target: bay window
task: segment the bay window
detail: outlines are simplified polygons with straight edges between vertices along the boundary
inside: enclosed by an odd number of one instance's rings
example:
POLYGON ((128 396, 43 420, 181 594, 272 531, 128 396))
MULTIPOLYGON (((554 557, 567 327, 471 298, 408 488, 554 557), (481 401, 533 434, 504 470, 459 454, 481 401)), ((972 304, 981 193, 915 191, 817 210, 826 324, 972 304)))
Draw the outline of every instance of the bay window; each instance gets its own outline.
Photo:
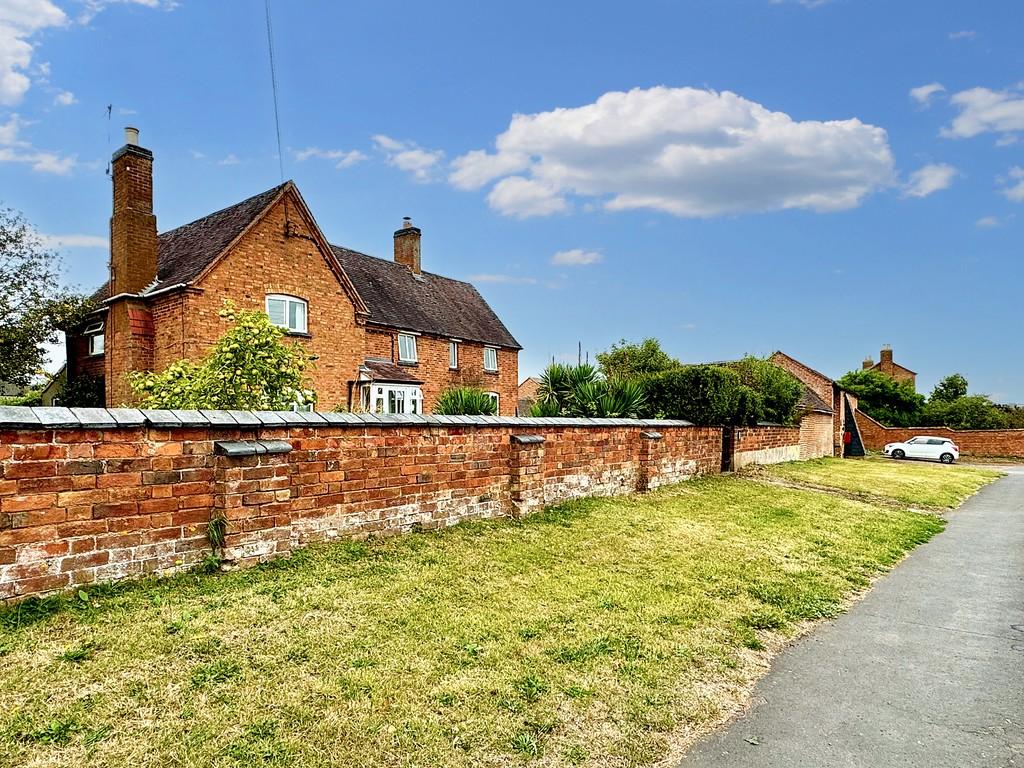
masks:
POLYGON ((380 383, 372 383, 361 387, 361 403, 364 411, 379 414, 418 414, 422 412, 422 390, 417 386, 380 383))

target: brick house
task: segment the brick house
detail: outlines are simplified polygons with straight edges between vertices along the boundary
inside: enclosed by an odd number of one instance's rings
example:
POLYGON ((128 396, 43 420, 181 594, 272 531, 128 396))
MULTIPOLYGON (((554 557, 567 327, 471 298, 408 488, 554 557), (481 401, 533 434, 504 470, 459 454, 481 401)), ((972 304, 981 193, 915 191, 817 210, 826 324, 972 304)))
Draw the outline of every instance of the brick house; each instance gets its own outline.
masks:
POLYGON ((421 231, 407 218, 394 234, 394 260, 384 260, 328 243, 294 183, 289 181, 201 219, 158 235, 153 210, 153 153, 137 144, 138 131, 126 129, 126 144, 112 156, 113 204, 109 281, 94 295, 102 306, 68 336, 68 376, 102 375, 108 406, 132 402, 133 394, 125 378, 128 371, 161 370, 178 359, 201 357, 228 327, 217 314, 226 298, 242 309, 261 309, 286 330, 286 340, 299 342, 315 361, 311 373, 320 411, 336 407, 390 413, 430 412, 440 392, 452 385, 476 385, 495 396, 502 416, 516 413, 519 344, 472 284, 421 270, 421 231))
POLYGON ((862 370, 875 370, 898 382, 909 382, 912 388, 916 389, 916 372, 893 361, 893 351, 891 345, 884 345, 880 352, 880 361, 876 364, 870 356, 865 359, 862 364, 862 370))
POLYGON ((842 389, 835 381, 783 352, 777 351, 768 358, 771 362, 788 371, 804 385, 804 393, 799 403, 806 410, 800 426, 801 459, 825 456, 863 455, 863 449, 854 415, 857 405, 856 397, 842 389), (848 429, 853 435, 853 443, 844 449, 843 436, 848 429))

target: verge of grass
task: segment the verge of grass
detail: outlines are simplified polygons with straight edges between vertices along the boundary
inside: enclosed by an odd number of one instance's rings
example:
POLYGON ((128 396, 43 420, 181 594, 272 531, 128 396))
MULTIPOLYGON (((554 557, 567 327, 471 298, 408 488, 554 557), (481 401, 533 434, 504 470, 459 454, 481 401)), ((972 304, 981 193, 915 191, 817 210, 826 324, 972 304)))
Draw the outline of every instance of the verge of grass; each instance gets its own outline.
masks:
POLYGON ((834 616, 859 590, 944 526, 937 517, 815 492, 772 486, 737 477, 704 478, 643 496, 570 502, 525 519, 464 524, 442 532, 311 547, 284 561, 224 575, 192 575, 91 590, 68 598, 24 604, 0 614, 0 765, 153 766, 178 765, 366 766, 647 765, 709 728, 734 709, 764 667, 768 648, 777 647, 807 622, 834 616))
POLYGON ((940 509, 956 507, 986 484, 1003 475, 995 470, 910 460, 898 461, 877 456, 860 460, 825 458, 756 468, 754 474, 824 489, 835 489, 859 496, 885 498, 913 506, 940 509))

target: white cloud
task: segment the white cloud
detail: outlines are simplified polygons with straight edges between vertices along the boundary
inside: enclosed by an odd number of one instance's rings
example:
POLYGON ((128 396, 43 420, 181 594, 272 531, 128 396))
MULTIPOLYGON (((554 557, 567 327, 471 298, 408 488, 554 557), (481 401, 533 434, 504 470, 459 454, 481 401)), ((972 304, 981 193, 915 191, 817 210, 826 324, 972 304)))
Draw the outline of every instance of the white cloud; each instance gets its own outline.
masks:
POLYGON ((468 277, 470 282, 509 284, 535 284, 538 282, 535 278, 515 276, 504 274, 476 274, 468 277))
POLYGON ((1024 130, 1024 95, 1018 90, 995 91, 984 87, 977 87, 952 94, 949 101, 960 110, 950 126, 942 129, 941 134, 949 138, 970 138, 983 133, 992 132, 1006 134, 1024 130))
POLYGON ((945 92, 946 88, 938 82, 934 82, 929 84, 910 89, 910 96, 921 105, 926 106, 929 104, 931 99, 935 94, 945 92))
POLYGON ((959 30, 961 31, 951 32, 948 36, 950 40, 972 40, 977 36, 977 32, 974 30, 959 30))
POLYGON ((415 180, 421 183, 431 181, 444 156, 443 151, 423 149, 413 142, 397 140, 382 134, 371 137, 378 148, 386 154, 388 164, 411 174, 415 180))
POLYGON ((354 165, 367 159, 365 154, 357 150, 346 151, 342 150, 324 150, 317 147, 311 147, 301 150, 294 150, 293 153, 297 161, 301 162, 313 158, 321 159, 333 162, 336 169, 342 169, 354 165))
POLYGON ((1013 202, 1024 202, 1024 168, 1015 165, 1008 173, 1008 179, 1003 180, 1006 185, 1001 191, 1003 195, 1013 202))
POLYGON ((49 0, 3 0, 0 4, 0 104, 11 105, 19 103, 32 84, 27 72, 32 60, 34 47, 30 40, 35 34, 47 28, 64 26, 67 22, 66 14, 49 0))
POLYGON ((54 103, 59 106, 69 106, 77 103, 77 99, 71 91, 60 91, 55 98, 54 103))
POLYGON ((133 5, 158 10, 172 11, 179 6, 178 0, 85 0, 83 9, 77 18, 78 23, 87 24, 99 13, 112 5, 133 5))
POLYGON ((52 248, 101 248, 105 249, 109 247, 109 239, 105 236, 99 236, 83 234, 65 234, 61 235, 47 234, 42 234, 40 237, 45 247, 52 248))
POLYGON ((797 208, 831 212, 856 207, 869 193, 893 183, 893 160, 885 130, 854 119, 835 121, 798 121, 732 93, 663 86, 604 94, 593 104, 513 117, 507 130, 496 138, 496 152, 473 151, 454 160, 450 181, 461 188, 477 188, 497 180, 487 199, 493 208, 504 214, 523 217, 554 214, 570 209, 569 195, 598 200, 607 210, 654 209, 686 218, 797 208))
POLYGON ((229 153, 228 155, 216 162, 221 166, 226 166, 237 165, 241 163, 238 157, 234 153, 229 153))
POLYGON ((903 197, 923 198, 951 186, 955 178, 959 173, 956 168, 948 164, 928 164, 910 174, 908 182, 903 187, 903 197))
POLYGON ((555 265, 570 266, 582 266, 595 264, 601 262, 603 258, 602 254, 596 251, 581 249, 577 248, 558 252, 551 258, 551 263, 555 265))
POLYGON ((980 218, 975 222, 977 227, 984 228, 994 228, 999 226, 1003 223, 997 216, 986 216, 980 218))
POLYGON ((27 141, 19 137, 20 130, 26 124, 17 113, 12 113, 6 123, 0 124, 0 163, 14 163, 30 165, 34 171, 63 175, 71 171, 76 164, 75 158, 61 155, 55 152, 38 150, 27 141))

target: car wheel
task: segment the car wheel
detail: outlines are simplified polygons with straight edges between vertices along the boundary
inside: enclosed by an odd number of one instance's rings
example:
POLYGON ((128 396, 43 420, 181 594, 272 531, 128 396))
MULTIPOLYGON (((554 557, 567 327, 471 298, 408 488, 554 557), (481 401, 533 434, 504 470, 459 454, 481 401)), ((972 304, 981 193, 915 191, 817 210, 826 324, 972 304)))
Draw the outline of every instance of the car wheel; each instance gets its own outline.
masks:
POLYGON ((953 454, 949 453, 943 453, 940 457, 940 461, 945 464, 950 464, 954 463, 954 458, 953 454))
POLYGON ((892 453, 892 458, 899 460, 905 458, 905 452, 899 449, 895 449, 892 453))

